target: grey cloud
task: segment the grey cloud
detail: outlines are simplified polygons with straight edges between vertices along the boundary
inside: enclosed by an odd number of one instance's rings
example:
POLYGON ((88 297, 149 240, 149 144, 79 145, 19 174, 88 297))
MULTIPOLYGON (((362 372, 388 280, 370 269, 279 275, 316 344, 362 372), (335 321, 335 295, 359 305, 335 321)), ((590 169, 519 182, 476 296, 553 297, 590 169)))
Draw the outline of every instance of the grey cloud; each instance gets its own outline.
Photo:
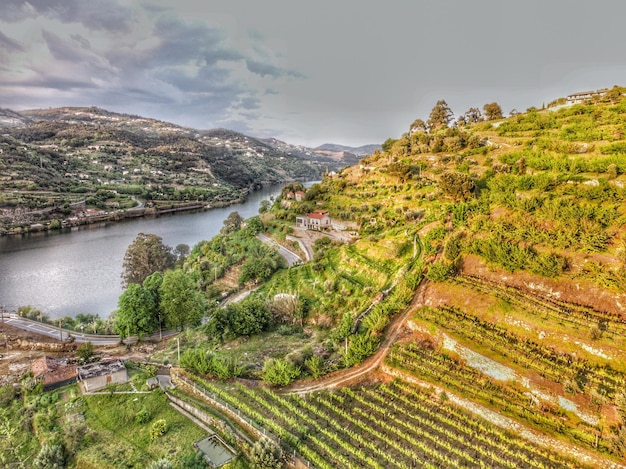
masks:
POLYGON ((57 19, 64 23, 78 22, 94 30, 106 30, 116 32, 129 31, 133 15, 131 8, 121 4, 116 0, 30 0, 26 2, 22 0, 3 0, 0 6, 0 16, 3 20, 11 22, 21 21, 39 14, 52 19, 57 19))
POLYGON ((0 47, 4 48, 12 52, 25 52, 26 49, 18 42, 7 36, 0 30, 0 47))
POLYGON ((259 98, 253 97, 245 97, 243 98, 242 98, 238 106, 240 108, 250 110, 259 108, 261 103, 259 98))
POLYGON ((106 59, 95 54, 84 48, 84 42, 74 40, 72 41, 65 40, 59 36, 47 30, 42 30, 42 35, 53 57, 58 60, 72 62, 86 67, 90 66, 95 68, 99 73, 103 72, 113 72, 111 65, 106 59))
POLYGON ((79 34, 74 34, 69 37, 73 40, 73 41, 77 43, 84 49, 90 49, 91 47, 89 40, 85 38, 79 34))
POLYGON ((2 82, 3 87, 13 87, 38 88, 47 88, 53 90, 89 89, 96 88, 96 85, 88 81, 62 77, 49 74, 43 71, 34 70, 37 74, 36 76, 18 81, 12 81, 10 80, 2 82))
POLYGON ((305 78, 305 76, 299 72, 278 67, 268 62, 263 62, 253 59, 247 58, 246 63, 247 69, 251 72, 261 76, 270 76, 276 78, 287 76, 298 78, 305 78))

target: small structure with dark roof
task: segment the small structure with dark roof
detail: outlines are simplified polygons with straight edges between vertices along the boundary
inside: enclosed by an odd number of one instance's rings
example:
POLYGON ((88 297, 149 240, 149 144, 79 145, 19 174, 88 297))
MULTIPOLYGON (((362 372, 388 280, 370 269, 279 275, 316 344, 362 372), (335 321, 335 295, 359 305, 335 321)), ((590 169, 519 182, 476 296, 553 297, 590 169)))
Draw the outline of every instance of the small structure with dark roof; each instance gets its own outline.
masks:
POLYGON ((126 383, 129 379, 125 364, 121 360, 118 359, 98 362, 82 366, 77 368, 78 379, 85 392, 91 392, 103 389, 110 384, 119 384, 126 383))
POLYGON ((66 360, 58 360, 48 356, 44 356, 34 361, 31 367, 34 378, 43 383, 45 390, 49 390, 75 382, 77 373, 75 365, 68 365, 66 360))

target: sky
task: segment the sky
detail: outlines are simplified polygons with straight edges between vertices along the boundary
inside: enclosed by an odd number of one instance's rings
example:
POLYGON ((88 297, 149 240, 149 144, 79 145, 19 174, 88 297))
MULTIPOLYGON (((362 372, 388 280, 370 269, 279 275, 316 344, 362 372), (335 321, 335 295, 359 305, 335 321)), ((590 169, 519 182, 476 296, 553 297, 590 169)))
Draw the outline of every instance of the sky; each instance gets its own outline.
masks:
POLYGON ((97 106, 112 111, 141 115, 201 129, 223 127, 258 137, 276 137, 289 143, 315 146, 328 142, 357 146, 400 137, 417 117, 425 120, 438 99, 444 99, 456 115, 496 100, 507 115, 513 108, 521 111, 579 91, 626 85, 626 27, 626 2, 622 0, 527 0, 523 2, 508 0, 318 0, 314 1, 278 0, 0 0, 0 106, 17 110, 65 106, 97 106))

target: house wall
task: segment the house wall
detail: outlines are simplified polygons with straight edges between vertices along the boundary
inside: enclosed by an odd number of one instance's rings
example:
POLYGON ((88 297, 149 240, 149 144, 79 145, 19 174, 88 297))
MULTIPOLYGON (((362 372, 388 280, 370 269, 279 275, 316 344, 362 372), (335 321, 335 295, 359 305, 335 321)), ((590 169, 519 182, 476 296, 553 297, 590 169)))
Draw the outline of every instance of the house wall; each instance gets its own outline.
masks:
POLYGON ((83 380, 83 384, 86 391, 94 391, 98 390, 103 389, 109 384, 124 383, 128 381, 128 375, 126 370, 122 370, 112 374, 99 376, 83 380))

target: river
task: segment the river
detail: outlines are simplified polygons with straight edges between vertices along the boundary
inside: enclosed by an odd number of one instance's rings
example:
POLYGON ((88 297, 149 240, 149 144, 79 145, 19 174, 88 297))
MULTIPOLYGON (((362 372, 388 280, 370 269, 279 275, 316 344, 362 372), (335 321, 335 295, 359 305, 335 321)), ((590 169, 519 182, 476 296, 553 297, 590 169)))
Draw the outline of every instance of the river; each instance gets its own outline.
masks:
POLYGON ((118 298, 122 292, 121 279, 123 259, 126 250, 140 232, 159 235, 165 244, 174 247, 181 243, 192 247, 200 241, 210 239, 218 234, 223 225, 223 221, 231 212, 236 211, 245 219, 257 215, 261 201, 280 194, 281 186, 273 186, 252 193, 244 203, 206 211, 162 216, 157 218, 144 218, 114 223, 84 226, 67 232, 33 233, 25 235, 0 237, 0 306, 13 313, 19 306, 32 305, 52 317, 74 316, 80 313, 98 314, 105 319, 117 306, 118 298))

